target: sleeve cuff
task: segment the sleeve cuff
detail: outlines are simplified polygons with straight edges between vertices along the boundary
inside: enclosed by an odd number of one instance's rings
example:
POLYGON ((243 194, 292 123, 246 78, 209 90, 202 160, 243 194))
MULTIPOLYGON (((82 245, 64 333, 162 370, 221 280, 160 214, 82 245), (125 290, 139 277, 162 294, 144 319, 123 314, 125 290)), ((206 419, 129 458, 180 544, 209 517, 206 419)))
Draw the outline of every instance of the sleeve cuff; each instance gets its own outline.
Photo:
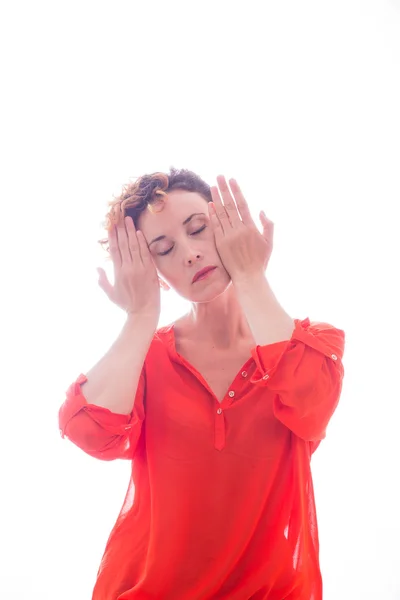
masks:
POLYGON ((137 419, 137 415, 132 414, 120 414, 114 413, 107 408, 98 406, 88 403, 81 390, 81 385, 87 381, 87 377, 81 373, 76 380, 70 385, 66 393, 67 397, 59 411, 59 425, 61 438, 65 437, 66 428, 70 420, 82 410, 90 414, 91 419, 100 425, 100 426, 111 434, 120 435, 122 431, 131 429, 134 423, 137 419))

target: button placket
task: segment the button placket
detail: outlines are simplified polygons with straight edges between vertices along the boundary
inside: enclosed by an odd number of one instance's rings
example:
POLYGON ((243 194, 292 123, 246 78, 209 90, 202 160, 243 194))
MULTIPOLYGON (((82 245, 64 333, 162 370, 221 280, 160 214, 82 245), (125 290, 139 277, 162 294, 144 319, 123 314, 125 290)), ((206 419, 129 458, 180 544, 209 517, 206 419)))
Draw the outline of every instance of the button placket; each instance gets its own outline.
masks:
POLYGON ((225 445, 225 421, 224 417, 223 410, 219 407, 216 412, 215 423, 215 448, 219 450, 223 449, 225 445))
MULTIPOLYGON (((222 407, 218 407, 216 411, 215 424, 215 449, 222 450, 225 446, 225 421, 222 407)), ((235 398, 235 390, 229 390, 227 394, 230 398, 235 398)), ((244 369, 241 373, 241 376, 245 378, 249 374, 244 369)))

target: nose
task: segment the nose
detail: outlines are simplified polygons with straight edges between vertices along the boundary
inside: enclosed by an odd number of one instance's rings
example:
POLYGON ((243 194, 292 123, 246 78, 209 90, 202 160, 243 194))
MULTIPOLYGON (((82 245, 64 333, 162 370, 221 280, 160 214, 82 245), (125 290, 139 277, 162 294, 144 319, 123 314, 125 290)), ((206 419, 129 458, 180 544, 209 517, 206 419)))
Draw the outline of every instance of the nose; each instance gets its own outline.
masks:
POLYGON ((184 264, 188 266, 192 265, 193 263, 197 263, 203 256, 202 252, 199 250, 199 246, 195 239, 190 239, 186 238, 180 241, 181 260, 183 259, 184 264))
POLYGON ((193 262, 197 262, 197 260, 199 260, 201 255, 198 253, 190 253, 188 257, 186 259, 187 264, 191 265, 193 262))

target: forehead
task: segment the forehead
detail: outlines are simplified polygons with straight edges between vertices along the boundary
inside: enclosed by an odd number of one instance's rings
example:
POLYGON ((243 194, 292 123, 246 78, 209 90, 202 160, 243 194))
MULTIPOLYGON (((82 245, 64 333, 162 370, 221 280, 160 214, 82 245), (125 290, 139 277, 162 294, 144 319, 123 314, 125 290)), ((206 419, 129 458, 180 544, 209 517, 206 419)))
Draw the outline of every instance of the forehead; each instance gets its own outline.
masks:
POLYGON ((178 227, 182 227, 183 221, 193 213, 200 212, 207 213, 207 202, 199 193, 180 190, 173 190, 164 197, 164 205, 160 212, 151 213, 149 210, 145 210, 140 216, 138 220, 138 228, 141 229, 147 239, 163 234, 167 235, 169 231, 172 231, 178 227))

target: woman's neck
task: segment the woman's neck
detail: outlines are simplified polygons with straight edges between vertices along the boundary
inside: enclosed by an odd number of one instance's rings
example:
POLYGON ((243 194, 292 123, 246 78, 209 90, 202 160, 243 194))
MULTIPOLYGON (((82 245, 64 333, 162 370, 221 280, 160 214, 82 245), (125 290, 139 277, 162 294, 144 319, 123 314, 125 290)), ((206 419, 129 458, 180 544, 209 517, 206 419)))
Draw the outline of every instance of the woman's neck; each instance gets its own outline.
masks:
POLYGON ((210 344, 214 347, 222 349, 231 347, 252 339, 252 334, 243 312, 237 300, 233 286, 229 286, 227 290, 213 301, 206 303, 193 303, 190 312, 180 320, 180 327, 185 336, 194 340, 199 343, 205 342, 210 344))

